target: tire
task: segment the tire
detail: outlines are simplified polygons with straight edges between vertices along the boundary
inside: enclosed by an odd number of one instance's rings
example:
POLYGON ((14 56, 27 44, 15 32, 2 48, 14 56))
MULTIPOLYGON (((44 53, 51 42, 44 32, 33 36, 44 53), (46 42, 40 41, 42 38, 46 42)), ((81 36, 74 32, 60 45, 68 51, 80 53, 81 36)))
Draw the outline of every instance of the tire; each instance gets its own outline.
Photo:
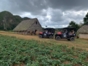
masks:
POLYGON ((56 36, 55 38, 56 40, 60 40, 62 38, 60 36, 56 36))
POLYGON ((42 35, 39 35, 39 38, 43 38, 42 35))
POLYGON ((71 37, 67 40, 70 41, 74 41, 76 39, 73 37, 71 37))

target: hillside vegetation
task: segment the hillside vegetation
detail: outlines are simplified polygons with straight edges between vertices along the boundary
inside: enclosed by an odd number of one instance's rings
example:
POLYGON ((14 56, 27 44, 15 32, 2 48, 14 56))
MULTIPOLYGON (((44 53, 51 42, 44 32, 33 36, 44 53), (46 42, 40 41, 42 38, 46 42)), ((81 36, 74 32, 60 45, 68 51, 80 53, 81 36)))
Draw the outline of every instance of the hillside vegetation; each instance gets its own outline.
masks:
POLYGON ((27 17, 21 18, 21 17, 17 15, 13 15, 13 14, 7 11, 4 11, 0 12, 0 30, 11 30, 15 28, 21 21, 27 19, 31 19, 27 17))

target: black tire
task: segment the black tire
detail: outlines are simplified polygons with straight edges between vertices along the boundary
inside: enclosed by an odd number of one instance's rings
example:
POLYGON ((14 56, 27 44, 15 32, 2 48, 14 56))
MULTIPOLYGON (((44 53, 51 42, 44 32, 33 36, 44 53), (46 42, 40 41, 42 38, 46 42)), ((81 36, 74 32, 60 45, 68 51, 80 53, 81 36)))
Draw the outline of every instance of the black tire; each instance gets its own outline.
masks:
POLYGON ((55 38, 56 40, 60 40, 62 38, 60 36, 56 36, 55 38))
POLYGON ((67 40, 70 41, 74 41, 76 39, 73 37, 71 37, 67 40))
POLYGON ((43 38, 42 35, 39 35, 39 38, 43 38))

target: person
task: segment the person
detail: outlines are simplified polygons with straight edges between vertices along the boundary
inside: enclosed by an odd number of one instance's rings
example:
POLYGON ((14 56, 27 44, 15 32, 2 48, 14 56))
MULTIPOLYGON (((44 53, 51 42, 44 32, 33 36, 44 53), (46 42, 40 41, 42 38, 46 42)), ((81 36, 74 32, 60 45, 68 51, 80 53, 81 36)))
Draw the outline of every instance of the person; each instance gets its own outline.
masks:
POLYGON ((72 32, 73 35, 75 33, 73 29, 72 32))
POLYGON ((35 36, 36 34, 37 30, 35 30, 34 33, 35 36))
POLYGON ((73 30, 69 32, 69 35, 73 35, 74 34, 74 30, 73 30))
POLYGON ((46 29, 45 33, 47 34, 48 32, 46 29))
POLYGON ((64 30, 63 37, 67 37, 67 30, 64 30))

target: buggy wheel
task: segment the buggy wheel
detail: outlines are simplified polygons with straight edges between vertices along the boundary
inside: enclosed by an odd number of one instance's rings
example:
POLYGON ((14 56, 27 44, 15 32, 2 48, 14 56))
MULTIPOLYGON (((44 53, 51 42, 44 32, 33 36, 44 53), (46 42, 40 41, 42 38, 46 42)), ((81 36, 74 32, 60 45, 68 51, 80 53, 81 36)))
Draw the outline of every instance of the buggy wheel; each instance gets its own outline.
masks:
POLYGON ((39 35, 39 38, 43 38, 42 35, 39 35))
POLYGON ((62 38, 60 36, 56 36, 55 38, 56 40, 60 40, 62 38))
POLYGON ((76 39, 73 37, 71 37, 67 40, 70 41, 74 41, 76 39))

